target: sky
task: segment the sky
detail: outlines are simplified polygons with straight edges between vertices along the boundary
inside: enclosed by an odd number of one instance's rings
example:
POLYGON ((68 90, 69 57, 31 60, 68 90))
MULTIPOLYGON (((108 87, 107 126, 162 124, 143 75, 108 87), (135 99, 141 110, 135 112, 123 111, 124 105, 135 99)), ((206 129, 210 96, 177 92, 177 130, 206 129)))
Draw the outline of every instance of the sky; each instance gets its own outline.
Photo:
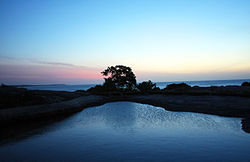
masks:
POLYGON ((11 84, 53 84, 57 83, 70 84, 78 84, 99 83, 103 82, 100 72, 112 65, 125 65, 131 67, 136 76, 138 81, 151 80, 155 82, 162 81, 212 80, 237 79, 250 79, 250 0, 175 0, 92 0, 88 1, 62 0, 0 0, 0 83, 11 84))

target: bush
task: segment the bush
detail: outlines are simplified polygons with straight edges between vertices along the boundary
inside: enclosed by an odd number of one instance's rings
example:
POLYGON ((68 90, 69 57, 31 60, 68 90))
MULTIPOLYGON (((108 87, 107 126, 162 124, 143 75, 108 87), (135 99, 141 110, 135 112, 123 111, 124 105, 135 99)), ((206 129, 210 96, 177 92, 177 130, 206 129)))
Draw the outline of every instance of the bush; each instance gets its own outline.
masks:
POLYGON ((104 90, 103 86, 101 85, 97 85, 94 87, 92 87, 87 90, 89 92, 103 92, 104 90))
POLYGON ((147 81, 145 81, 137 85, 137 89, 138 88, 140 92, 151 92, 160 91, 160 88, 155 86, 157 85, 156 84, 151 82, 151 80, 147 81))
POLYGON ((240 85, 243 86, 250 86, 250 82, 244 82, 240 85))
POLYGON ((102 85, 97 85, 94 87, 89 88, 87 91, 88 92, 100 93, 101 92, 112 92, 119 91, 113 83, 108 81, 109 82, 106 82, 102 85))
POLYGON ((190 86, 185 83, 181 83, 177 84, 171 84, 167 85, 167 86, 164 90, 178 89, 190 88, 192 86, 190 86))

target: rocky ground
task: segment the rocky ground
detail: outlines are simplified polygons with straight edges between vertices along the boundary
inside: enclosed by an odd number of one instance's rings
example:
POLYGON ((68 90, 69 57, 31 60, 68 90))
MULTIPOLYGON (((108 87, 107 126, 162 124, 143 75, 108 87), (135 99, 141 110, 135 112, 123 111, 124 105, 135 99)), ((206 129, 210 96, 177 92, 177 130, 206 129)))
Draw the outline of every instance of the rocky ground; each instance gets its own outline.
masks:
MULTIPOLYGON (((0 94, 1 99, 0 106, 0 123, 13 122, 24 120, 37 119, 65 114, 73 113, 81 110, 87 107, 99 105, 109 102, 120 101, 128 101, 159 106, 172 111, 180 111, 195 112, 218 115, 235 117, 250 118, 250 99, 248 91, 250 87, 230 87, 227 89, 223 87, 219 88, 212 88, 221 93, 217 94, 213 91, 214 93, 207 94, 201 93, 199 96, 198 90, 191 90, 198 92, 194 94, 190 94, 191 89, 187 90, 180 90, 165 92, 161 92, 157 94, 123 93, 104 93, 97 95, 88 93, 83 91, 73 92, 45 91, 39 90, 27 90, 22 88, 8 87, 0 87, 0 94), (227 91, 227 95, 223 95, 222 92, 224 92, 227 91), (243 93, 246 95, 238 95, 239 92, 243 93), (183 92, 180 94, 176 92, 183 92), (228 94, 229 90, 231 95, 228 94)), ((205 92, 203 88, 201 92, 205 92)))
POLYGON ((81 96, 86 94, 87 93, 77 92, 72 92, 58 91, 38 90, 28 90, 24 88, 18 88, 10 86, 0 86, 0 110, 3 109, 16 108, 14 107, 27 106, 36 105, 47 104, 58 103, 64 101, 70 100, 81 96))

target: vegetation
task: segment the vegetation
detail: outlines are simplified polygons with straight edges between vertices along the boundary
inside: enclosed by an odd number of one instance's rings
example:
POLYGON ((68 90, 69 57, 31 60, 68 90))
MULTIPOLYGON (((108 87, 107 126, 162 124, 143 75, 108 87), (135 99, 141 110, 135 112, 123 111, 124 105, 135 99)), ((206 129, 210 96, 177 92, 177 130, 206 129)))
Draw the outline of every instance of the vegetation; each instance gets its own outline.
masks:
POLYGON ((113 66, 109 67, 101 73, 101 74, 106 77, 104 79, 105 81, 103 85, 98 85, 87 90, 90 92, 108 92, 127 91, 134 91, 136 88, 136 77, 132 71, 133 70, 129 67, 122 65, 115 65, 117 66, 113 66))
POLYGON ((152 92, 156 92, 160 91, 160 88, 155 86, 157 85, 153 83, 149 80, 150 81, 145 81, 137 85, 136 82, 136 77, 133 72, 131 68, 123 65, 115 65, 117 66, 113 66, 109 67, 101 73, 104 77, 105 81, 103 85, 98 85, 89 89, 88 88, 88 92, 100 93, 113 92, 124 92, 135 93, 139 92, 143 93, 152 92))
MULTIPOLYGON (((121 65, 115 65, 117 66, 112 66, 100 73, 104 75, 105 81, 103 85, 98 85, 87 90, 88 92, 98 94, 105 94, 103 95, 110 94, 114 95, 133 94, 143 94, 147 93, 152 94, 162 94, 185 95, 212 95, 235 96, 250 96, 250 89, 246 87, 245 88, 239 87, 241 86, 235 87, 200 87, 196 86, 192 87, 186 83, 172 84, 167 85, 165 89, 161 89, 155 85, 151 80, 142 82, 143 83, 136 84, 136 77, 133 72, 131 68, 121 65)), ((249 86, 249 82, 246 82, 241 85, 244 86, 249 86)))
POLYGON ((163 90, 167 90, 178 89, 184 89, 189 88, 192 86, 185 84, 187 83, 181 83, 177 84, 171 84, 167 85, 165 89, 163 90))
POLYGON ((107 68, 107 69, 100 73, 104 76, 108 76, 108 78, 104 78, 105 80, 104 87, 105 85, 112 88, 121 89, 127 89, 131 90, 136 87, 136 77, 132 71, 133 70, 129 67, 121 65, 115 65, 117 66, 112 66, 107 68))
POLYGON ((244 82, 240 85, 243 86, 250 86, 250 82, 244 82))
POLYGON ((143 93, 152 92, 159 92, 160 90, 160 88, 155 86, 157 85, 156 84, 151 82, 151 80, 147 81, 145 81, 137 85, 138 90, 143 93))

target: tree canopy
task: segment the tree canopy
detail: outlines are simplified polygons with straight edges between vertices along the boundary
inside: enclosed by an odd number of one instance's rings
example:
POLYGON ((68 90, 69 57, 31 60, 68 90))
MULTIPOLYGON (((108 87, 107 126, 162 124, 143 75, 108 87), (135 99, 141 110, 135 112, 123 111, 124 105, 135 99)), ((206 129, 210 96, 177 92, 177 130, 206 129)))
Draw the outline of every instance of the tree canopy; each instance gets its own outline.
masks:
POLYGON ((100 73, 105 76, 106 76, 104 86, 114 87, 118 89, 125 88, 130 90, 136 87, 136 77, 132 71, 133 70, 129 67, 122 65, 115 65, 117 66, 112 66, 107 68, 107 69, 100 73))
POLYGON ((140 92, 145 93, 152 92, 156 92, 160 91, 160 87, 156 87, 156 84, 150 81, 145 81, 137 85, 136 81, 136 77, 131 68, 123 65, 118 65, 114 66, 111 66, 106 69, 100 73, 104 76, 105 81, 103 85, 96 85, 96 86, 89 89, 87 90, 90 92, 104 93, 109 92, 136 92, 134 93, 140 92))

